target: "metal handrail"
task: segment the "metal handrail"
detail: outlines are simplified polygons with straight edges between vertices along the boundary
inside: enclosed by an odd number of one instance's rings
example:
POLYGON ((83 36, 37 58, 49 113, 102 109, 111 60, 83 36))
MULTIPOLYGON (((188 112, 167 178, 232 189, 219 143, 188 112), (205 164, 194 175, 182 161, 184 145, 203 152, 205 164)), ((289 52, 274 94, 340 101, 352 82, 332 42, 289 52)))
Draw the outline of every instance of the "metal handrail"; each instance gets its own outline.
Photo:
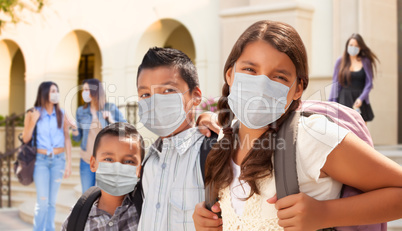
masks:
POLYGON ((4 119, 0 121, 0 125, 5 125, 5 153, 0 152, 0 198, 1 196, 0 203, 0 208, 4 207, 3 206, 3 195, 5 194, 7 197, 7 206, 11 208, 11 180, 12 162, 15 158, 15 153, 17 152, 18 148, 15 147, 15 127, 16 121, 22 118, 25 113, 17 114, 14 113, 4 119))

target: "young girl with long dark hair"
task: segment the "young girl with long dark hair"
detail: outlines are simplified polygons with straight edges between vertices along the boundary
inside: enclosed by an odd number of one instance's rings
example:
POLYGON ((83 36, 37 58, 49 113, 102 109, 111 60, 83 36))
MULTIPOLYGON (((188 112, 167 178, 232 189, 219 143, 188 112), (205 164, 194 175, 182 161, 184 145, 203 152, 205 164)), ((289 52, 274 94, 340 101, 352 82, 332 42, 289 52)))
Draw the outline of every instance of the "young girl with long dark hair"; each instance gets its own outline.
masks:
MULTIPOLYGON (((276 134, 283 124, 299 106, 301 102, 300 98, 309 81, 306 50, 300 37, 294 28, 284 23, 269 21, 259 21, 248 28, 236 42, 226 62, 224 69, 224 84, 218 106, 219 110, 218 119, 223 128, 224 136, 209 154, 206 163, 205 187, 210 187, 218 195, 222 217, 222 221, 201 203, 197 205, 193 217, 197 230, 315 230, 329 227, 378 223, 400 218, 402 214, 402 167, 380 154, 352 133, 330 121, 323 115, 316 114, 308 117, 301 116, 298 125, 296 148, 296 163, 300 193, 277 200, 273 164, 273 155, 280 142, 276 134), (366 193, 351 197, 338 199, 343 183, 361 190, 366 193), (238 126, 231 125, 235 115, 239 121, 238 126)), ((213 212, 219 211, 214 204, 213 212)))
POLYGON ((377 57, 366 44, 360 34, 355 33, 350 36, 345 45, 345 49, 342 57, 338 58, 335 65, 333 77, 333 83, 330 94, 329 100, 337 102, 341 104, 355 109, 360 112, 361 115, 366 122, 373 120, 374 116, 369 99, 369 94, 373 86, 374 72, 376 68, 376 61, 378 61, 377 57))
POLYGON ((57 196, 63 176, 68 178, 71 173, 71 142, 69 134, 69 123, 64 112, 59 106, 59 89, 56 83, 50 81, 46 82, 42 82, 39 87, 34 109, 27 113, 24 121, 23 140, 26 143, 32 140, 34 129, 36 129, 36 136, 37 152, 34 173, 34 179, 37 197, 34 220, 34 230, 42 231, 45 230, 55 230, 55 225, 54 221, 56 210, 56 202, 57 196))
POLYGON ((81 141, 80 148, 81 146, 80 155, 81 156, 80 163, 80 175, 83 194, 89 187, 95 186, 95 173, 90 170, 90 158, 92 155, 94 142, 96 137, 100 130, 110 124, 117 122, 124 122, 126 121, 116 105, 115 104, 106 102, 106 94, 101 82, 96 79, 87 79, 83 81, 83 86, 82 97, 85 103, 85 104, 77 109, 76 118, 77 125, 72 129, 73 140, 78 142, 81 141))

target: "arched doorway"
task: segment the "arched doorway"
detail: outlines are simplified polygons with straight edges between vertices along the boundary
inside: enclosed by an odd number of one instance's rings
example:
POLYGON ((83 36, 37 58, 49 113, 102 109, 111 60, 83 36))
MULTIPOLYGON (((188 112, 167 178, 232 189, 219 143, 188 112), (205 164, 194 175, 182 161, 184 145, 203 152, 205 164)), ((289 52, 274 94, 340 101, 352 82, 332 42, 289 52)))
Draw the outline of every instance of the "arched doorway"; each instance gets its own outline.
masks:
POLYGON ((59 104, 65 108, 68 115, 73 116, 78 106, 83 104, 79 92, 83 79, 94 78, 102 80, 101 72, 102 62, 102 57, 99 46, 95 38, 88 32, 81 30, 75 30, 66 35, 61 41, 57 47, 50 61, 49 69, 46 74, 46 79, 54 81, 60 86, 61 98, 65 100, 59 104))
POLYGON ((141 38, 138 45, 137 51, 137 60, 139 64, 143 56, 149 48, 154 46, 174 48, 180 50, 189 56, 194 63, 196 59, 196 52, 194 42, 192 37, 189 31, 183 24, 178 21, 171 19, 162 19, 150 25, 141 38))
POLYGON ((1 83, 0 90, 0 115, 6 115, 14 113, 19 114, 25 112, 25 62, 23 54, 21 50, 18 45, 14 42, 10 40, 4 40, 0 42, 0 79, 1 83))

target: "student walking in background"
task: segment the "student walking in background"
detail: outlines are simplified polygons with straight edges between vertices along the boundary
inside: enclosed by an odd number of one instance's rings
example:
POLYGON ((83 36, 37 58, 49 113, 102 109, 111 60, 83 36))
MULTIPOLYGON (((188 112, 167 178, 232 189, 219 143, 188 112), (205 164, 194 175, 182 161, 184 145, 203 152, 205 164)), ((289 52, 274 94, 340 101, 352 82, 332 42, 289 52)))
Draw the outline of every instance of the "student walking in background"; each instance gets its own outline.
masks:
POLYGON ((55 230, 55 225, 54 220, 56 211, 55 207, 57 196, 63 176, 67 178, 71 173, 71 142, 69 134, 69 123, 66 119, 64 111, 59 106, 59 90, 56 83, 48 81, 40 84, 38 91, 34 109, 26 114, 24 122, 23 139, 24 143, 30 142, 36 125, 36 135, 37 151, 34 174, 34 180, 36 189, 37 199, 34 218, 34 231, 55 230))
POLYGON ((354 109, 358 111, 366 122, 373 120, 374 116, 369 99, 369 94, 373 86, 373 70, 376 69, 376 60, 378 61, 377 57, 365 43, 361 35, 354 33, 347 41, 343 55, 336 62, 333 77, 333 83, 330 94, 329 100, 334 101, 354 109))
POLYGON ((106 102, 106 95, 100 81, 96 79, 87 79, 83 81, 83 86, 82 97, 85 103, 85 105, 78 107, 76 114, 76 121, 77 123, 72 130, 73 140, 78 142, 81 141, 81 146, 80 154, 81 158, 80 163, 80 173, 82 189, 82 194, 91 187, 95 185, 95 172, 90 171, 90 158, 93 152, 93 147, 96 136, 100 130, 110 124, 117 122, 126 122, 121 113, 115 104, 106 102))

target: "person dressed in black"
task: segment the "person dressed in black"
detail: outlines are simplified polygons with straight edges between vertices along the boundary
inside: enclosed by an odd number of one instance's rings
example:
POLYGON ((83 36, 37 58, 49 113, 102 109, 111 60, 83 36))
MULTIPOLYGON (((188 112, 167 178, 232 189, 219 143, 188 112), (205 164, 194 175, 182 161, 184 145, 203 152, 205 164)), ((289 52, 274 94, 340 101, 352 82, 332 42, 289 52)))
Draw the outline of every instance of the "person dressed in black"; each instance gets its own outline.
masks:
POLYGON ((344 54, 336 62, 333 77, 333 83, 330 94, 329 101, 334 101, 354 109, 358 111, 366 122, 373 120, 374 114, 369 101, 369 94, 373 86, 373 77, 374 79, 373 71, 376 67, 375 59, 378 61, 377 56, 371 51, 365 43, 361 35, 354 33, 346 42, 344 54))

